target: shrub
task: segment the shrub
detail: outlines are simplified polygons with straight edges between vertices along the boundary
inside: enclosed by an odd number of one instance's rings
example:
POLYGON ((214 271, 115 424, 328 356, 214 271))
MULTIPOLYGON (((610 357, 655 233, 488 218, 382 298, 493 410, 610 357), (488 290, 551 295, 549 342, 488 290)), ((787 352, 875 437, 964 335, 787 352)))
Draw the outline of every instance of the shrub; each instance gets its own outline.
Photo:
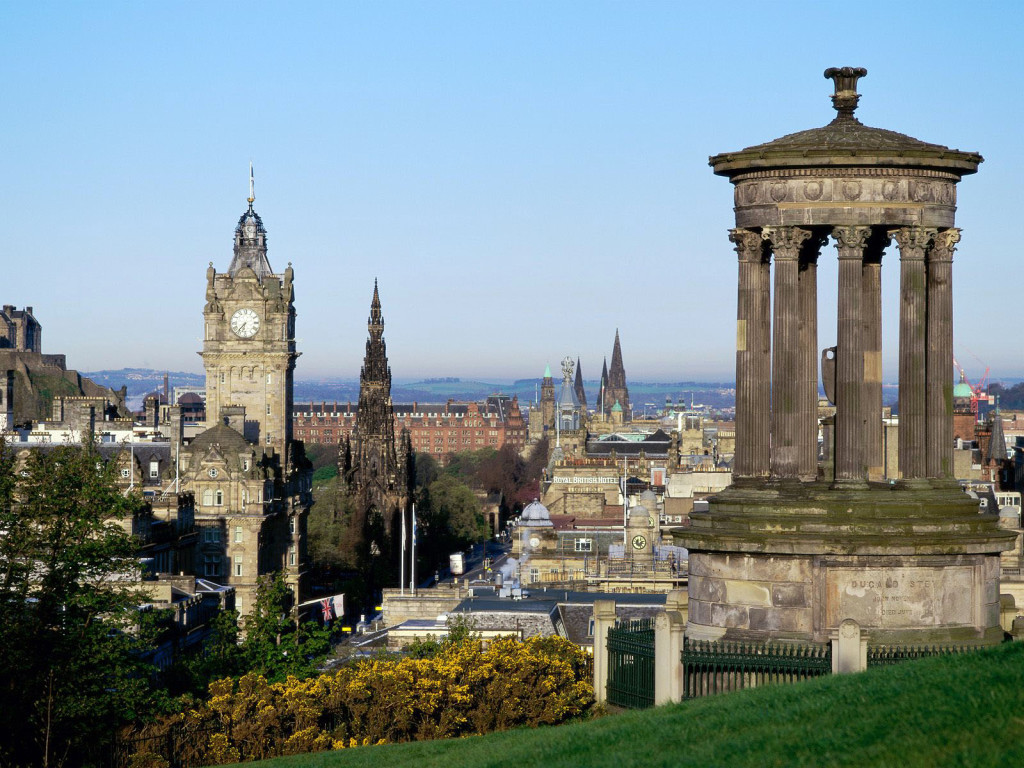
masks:
POLYGON ((303 680, 291 677, 275 684, 252 672, 236 681, 227 679, 212 683, 208 701, 147 729, 147 745, 154 743, 151 734, 176 730, 179 749, 200 755, 203 764, 217 764, 372 744, 455 737, 525 726, 553 725, 586 715, 594 702, 586 655, 576 646, 558 637, 528 639, 498 638, 485 647, 478 639, 467 635, 456 642, 443 643, 430 658, 374 659, 358 661, 329 674, 303 680))

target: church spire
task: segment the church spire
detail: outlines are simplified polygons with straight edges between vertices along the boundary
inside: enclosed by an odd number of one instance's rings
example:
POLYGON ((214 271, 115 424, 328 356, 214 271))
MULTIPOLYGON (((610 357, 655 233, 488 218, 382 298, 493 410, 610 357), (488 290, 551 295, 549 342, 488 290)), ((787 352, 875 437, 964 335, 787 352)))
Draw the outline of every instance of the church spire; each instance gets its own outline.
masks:
POLYGON ((624 421, 630 421, 632 414, 629 397, 618 329, 616 330, 611 363, 608 373, 606 402, 618 401, 623 411, 624 421))
POLYGON ((585 412, 587 408, 587 404, 583 381, 581 369, 580 358, 578 357, 576 365, 574 389, 582 410, 585 412))

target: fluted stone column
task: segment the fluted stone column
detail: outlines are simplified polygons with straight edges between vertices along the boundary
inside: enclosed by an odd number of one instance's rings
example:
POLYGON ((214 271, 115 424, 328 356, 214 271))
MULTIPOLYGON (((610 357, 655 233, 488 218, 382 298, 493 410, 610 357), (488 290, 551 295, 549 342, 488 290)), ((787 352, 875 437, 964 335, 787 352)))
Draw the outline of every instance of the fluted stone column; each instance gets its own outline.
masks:
POLYGON ((779 478, 797 478, 799 474, 799 413, 801 385, 800 348, 799 256, 802 245, 811 234, 808 230, 792 227, 765 228, 762 236, 771 244, 774 258, 774 279, 771 387, 771 476, 779 478))
POLYGON ((729 238, 735 245, 739 261, 737 318, 736 397, 736 448, 734 462, 734 473, 737 478, 764 477, 769 472, 770 356, 770 304, 769 263, 764 257, 764 245, 760 234, 751 230, 732 229, 729 238))
POLYGON ((838 335, 836 369, 836 441, 835 480, 837 484, 857 484, 866 481, 864 418, 863 410, 864 364, 862 336, 863 324, 862 311, 863 253, 871 232, 870 227, 844 226, 833 228, 833 236, 836 240, 839 262, 838 299, 838 335))
POLYGON ((923 227, 905 227, 889 233, 899 246, 901 263, 900 308, 899 387, 899 467, 904 481, 927 477, 926 456, 926 392, 926 304, 927 298, 925 254, 937 230, 923 227))
POLYGON ((937 233, 927 256, 927 330, 926 399, 926 473, 929 478, 953 478, 952 375, 953 345, 952 263, 955 246, 960 240, 960 229, 950 228, 937 233))
POLYGON ((864 348, 864 381, 863 406, 866 417, 865 426, 865 461, 869 480, 878 481, 883 479, 884 470, 882 438, 882 379, 881 370, 882 340, 881 303, 881 248, 865 254, 862 270, 862 309, 864 316, 862 343, 864 348))
POLYGON ((815 234, 804 246, 804 252, 801 258, 798 285, 800 309, 800 360, 799 423, 798 427, 799 441, 799 456, 798 473, 801 480, 810 481, 817 479, 818 461, 818 362, 817 297, 817 264, 820 248, 825 240, 824 236, 815 234))

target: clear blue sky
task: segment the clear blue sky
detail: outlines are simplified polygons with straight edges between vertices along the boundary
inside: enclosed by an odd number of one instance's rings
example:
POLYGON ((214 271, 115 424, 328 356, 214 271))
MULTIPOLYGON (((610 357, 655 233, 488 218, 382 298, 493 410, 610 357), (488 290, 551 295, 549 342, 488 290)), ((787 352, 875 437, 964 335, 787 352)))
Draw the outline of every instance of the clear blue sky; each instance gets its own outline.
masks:
MULTIPOLYGON (((581 356, 586 377, 596 377, 618 326, 631 380, 732 379, 734 366, 736 264, 726 233, 732 222, 732 185, 710 172, 707 157, 827 123, 833 117, 826 66, 866 66, 859 116, 865 123, 985 155, 980 173, 960 183, 958 222, 964 231, 955 266, 956 351, 972 374, 991 364, 994 377, 1024 375, 1024 346, 1018 342, 1023 162, 1021 152, 1024 4, 1016 2, 709 3, 659 2, 61 3, 0 1, 0 292, 3 303, 33 306, 44 327, 44 350, 64 353, 78 369, 137 366, 198 371, 206 263, 227 269, 234 225, 246 206, 248 161, 256 166, 256 207, 268 229, 272 267, 294 263, 302 377, 358 375, 374 276, 379 278, 390 358, 395 376, 526 377, 568 355, 581 356)), ((885 263, 886 376, 894 379, 897 259, 885 263)), ((834 343, 834 247, 821 266, 821 347, 834 343)))

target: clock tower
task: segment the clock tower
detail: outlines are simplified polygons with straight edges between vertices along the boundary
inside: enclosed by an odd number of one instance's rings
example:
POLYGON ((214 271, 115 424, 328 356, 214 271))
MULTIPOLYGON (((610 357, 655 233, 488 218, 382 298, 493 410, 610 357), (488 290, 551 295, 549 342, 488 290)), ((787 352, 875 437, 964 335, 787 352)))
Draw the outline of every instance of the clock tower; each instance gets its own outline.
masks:
POLYGON ((245 616, 253 609, 260 578, 281 571, 299 603, 306 566, 306 520, 311 501, 312 468, 300 442, 292 441, 291 418, 294 367, 297 360, 292 266, 275 275, 267 258, 266 229, 253 207, 252 174, 248 206, 235 227, 233 257, 226 273, 218 273, 211 263, 207 271, 202 357, 206 373, 206 424, 203 432, 181 444, 178 459, 183 490, 195 494, 196 524, 201 533, 197 554, 198 575, 236 588, 236 607, 245 616))
POLYGON ((267 236, 262 220, 253 208, 254 199, 250 188, 249 204, 235 228, 233 258, 227 273, 217 273, 211 263, 207 271, 206 305, 204 311, 204 338, 202 356, 206 373, 207 427, 223 422, 225 407, 240 406, 245 408, 243 435, 250 442, 276 451, 287 462, 287 447, 291 441, 291 416, 294 367, 297 357, 294 335, 295 323, 293 272, 290 264, 281 275, 273 273, 267 257, 267 236))

